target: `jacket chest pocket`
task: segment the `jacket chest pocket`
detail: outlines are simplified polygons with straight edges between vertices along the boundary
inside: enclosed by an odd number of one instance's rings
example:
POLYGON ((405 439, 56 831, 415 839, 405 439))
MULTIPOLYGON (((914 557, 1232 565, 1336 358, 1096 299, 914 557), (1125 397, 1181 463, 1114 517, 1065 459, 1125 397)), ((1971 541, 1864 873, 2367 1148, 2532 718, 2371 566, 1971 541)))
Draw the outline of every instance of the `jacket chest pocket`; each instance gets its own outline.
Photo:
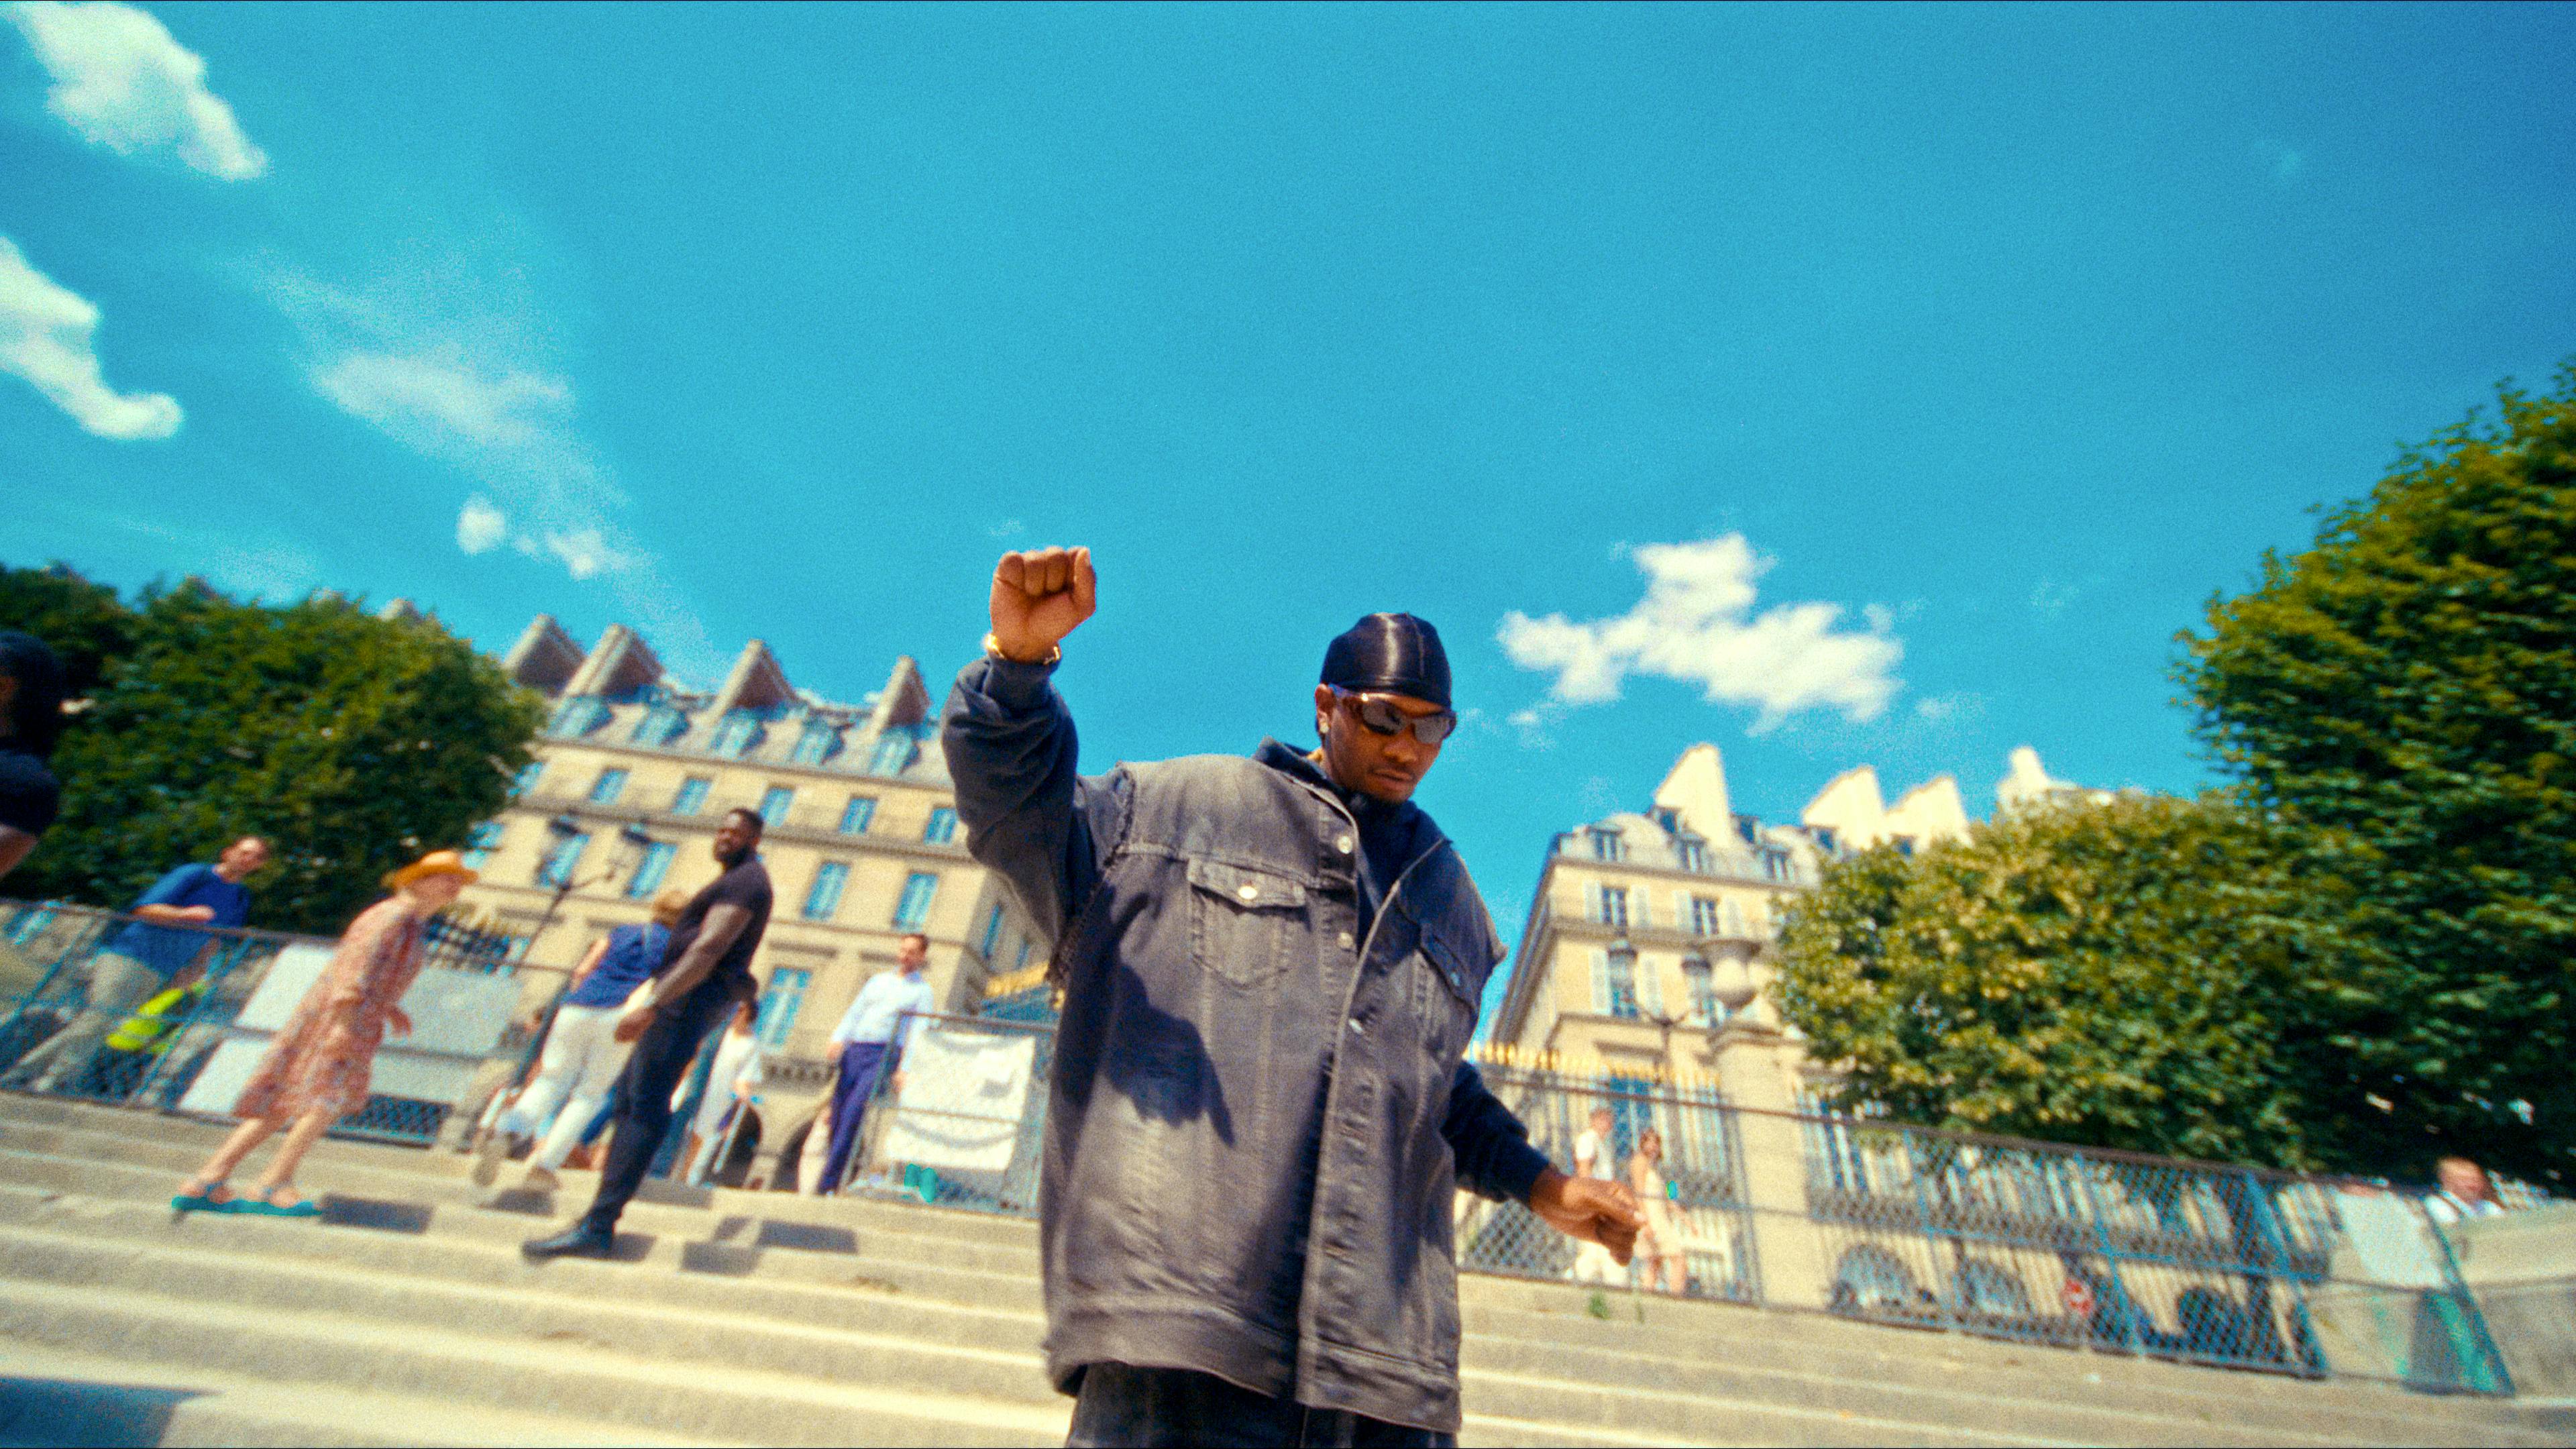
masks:
POLYGON ((1280 875, 1210 860, 1192 859, 1186 873, 1191 886, 1192 944, 1194 958, 1201 969, 1240 987, 1264 986, 1275 980, 1306 933, 1307 889, 1303 883, 1280 875))
POLYGON ((1490 968, 1475 963, 1446 936, 1433 931, 1424 931, 1413 954, 1415 1011, 1424 1031, 1426 1043, 1442 1059, 1463 1050, 1477 1019, 1485 977, 1490 968))

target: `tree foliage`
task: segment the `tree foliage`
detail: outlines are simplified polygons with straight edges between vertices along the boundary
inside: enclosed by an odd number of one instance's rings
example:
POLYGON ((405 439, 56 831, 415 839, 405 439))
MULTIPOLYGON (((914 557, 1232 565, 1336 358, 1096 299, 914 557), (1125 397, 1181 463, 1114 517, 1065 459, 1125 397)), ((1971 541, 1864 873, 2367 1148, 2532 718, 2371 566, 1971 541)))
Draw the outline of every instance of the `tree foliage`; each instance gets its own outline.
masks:
POLYGON ((2063 805, 2020 813, 1908 859, 1886 845, 1837 862, 1792 912, 1781 940, 1777 999, 1784 1014, 1810 1037, 1810 1054, 1845 1069, 1841 1106, 1873 1105, 1904 1121, 2080 1144, 2303 1168, 2322 1165, 2302 1112, 2307 1073, 2281 1036, 2306 989, 2295 944, 2274 927, 2285 894, 2266 822, 2219 792, 2199 799, 2128 797, 2103 805, 2063 805))
POLYGON ((2497 417, 2472 417, 2403 456, 2367 497, 2329 514, 2312 549, 2288 559, 2267 555, 2251 592, 2211 602, 2205 635, 2186 634, 2180 677, 2199 707, 2199 732, 2259 805, 2282 820, 2318 947, 2337 961, 2339 979, 2312 1027, 2351 1060, 2350 1092, 2329 1104, 2353 1155, 2405 1160, 2453 1149, 2521 1174, 2565 1181, 2576 1161, 2576 730, 2576 362, 2541 397, 2501 388, 2497 417))
POLYGON ((12 569, 0 564, 0 628, 23 631, 45 641, 63 663, 70 697, 82 698, 95 688, 109 662, 133 651, 138 620, 108 586, 92 583, 60 562, 42 569, 12 569))
MULTIPOLYGON (((65 734, 52 762, 64 785, 64 816, 9 882, 12 891, 121 908, 170 865, 207 858, 243 832, 268 837, 276 859, 254 882, 253 924, 293 930, 334 932, 379 891, 382 874, 427 849, 461 845, 471 826, 497 812, 542 718, 539 702, 433 620, 381 620, 330 594, 281 607, 233 601, 194 579, 170 591, 147 591, 131 614, 131 648, 108 657, 90 706, 65 734)), ((28 577, 8 575, 13 607, 28 577)))

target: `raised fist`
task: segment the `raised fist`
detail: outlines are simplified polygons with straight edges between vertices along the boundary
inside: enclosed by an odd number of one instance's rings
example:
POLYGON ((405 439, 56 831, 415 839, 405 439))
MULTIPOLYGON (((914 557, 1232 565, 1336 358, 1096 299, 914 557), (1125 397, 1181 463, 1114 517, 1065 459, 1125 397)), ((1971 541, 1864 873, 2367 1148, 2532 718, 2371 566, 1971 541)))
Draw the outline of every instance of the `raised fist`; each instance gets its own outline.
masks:
POLYGON ((1002 655, 1032 664, 1044 660, 1061 640, 1092 615, 1096 608, 1096 579, 1088 548, 1049 548, 1005 554, 998 563, 991 586, 989 610, 993 635, 1002 655))

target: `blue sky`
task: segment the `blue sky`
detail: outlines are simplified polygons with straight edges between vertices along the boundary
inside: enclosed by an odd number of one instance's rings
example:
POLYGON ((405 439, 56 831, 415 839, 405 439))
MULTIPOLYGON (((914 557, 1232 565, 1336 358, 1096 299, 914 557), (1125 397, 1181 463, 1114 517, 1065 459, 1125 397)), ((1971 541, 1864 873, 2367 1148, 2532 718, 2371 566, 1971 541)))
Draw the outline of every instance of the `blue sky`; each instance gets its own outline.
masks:
POLYGON ((1085 731, 1085 766, 1302 736, 1322 642, 1364 610, 1410 608, 1444 630, 1472 718, 1424 793, 1512 933, 1551 831, 1641 801, 1684 745, 1720 745, 1741 807, 1787 819, 1837 770, 1869 761, 1893 790, 1951 771, 1978 812, 2017 743, 2081 783, 2187 790, 2206 780, 2166 675, 2175 631, 2419 439, 2513 376, 2538 384, 2576 341, 2576 11, 2567 7, 1119 8, 100 7, 11 7, 0 54, 0 560, 63 559, 120 586, 196 571, 239 591, 411 596, 494 650, 541 610, 583 635, 627 619, 701 681, 757 635, 813 690, 855 698, 910 652, 938 682, 972 654, 990 562, 1001 547, 1089 542, 1102 565, 1102 614, 1071 642, 1062 681, 1085 731))

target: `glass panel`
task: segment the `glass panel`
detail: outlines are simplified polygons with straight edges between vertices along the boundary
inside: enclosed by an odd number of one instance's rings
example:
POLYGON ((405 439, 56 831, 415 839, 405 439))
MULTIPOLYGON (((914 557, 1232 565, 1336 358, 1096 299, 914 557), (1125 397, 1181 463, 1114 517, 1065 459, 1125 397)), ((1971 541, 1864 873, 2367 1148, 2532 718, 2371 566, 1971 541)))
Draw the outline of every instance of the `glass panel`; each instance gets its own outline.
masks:
POLYGON ((957 823, 956 811, 947 807, 935 807, 930 813, 924 829, 924 841, 931 843, 949 843, 955 834, 957 823))
POLYGON ((773 970, 758 1007, 755 1025, 756 1034, 764 1047, 771 1050, 783 1048, 794 1023, 811 976, 810 971, 790 968, 778 968, 773 970))
POLYGON ((871 822, 876 803, 874 797, 854 796, 849 800, 839 825, 840 832, 846 834, 864 834, 871 822))
POLYGON ((934 873, 914 873, 909 876, 899 901, 893 922, 895 926, 907 929, 919 929, 926 920, 938 881, 934 873))
POLYGON ((840 862, 824 862, 818 866, 802 913, 809 919, 828 919, 836 909, 847 879, 848 866, 840 862))
POLYGON ((675 797, 671 808, 673 813, 683 815, 695 815, 703 809, 711 788, 711 780, 706 777, 692 777, 684 780, 675 797))
POLYGON ((626 894, 633 898, 643 898, 651 895, 660 887, 676 854, 676 845, 666 842, 655 842, 648 847, 637 867, 626 894))
POLYGON ((791 787, 771 787, 766 791, 758 812, 768 826, 777 826, 785 824, 795 793, 791 787))
POLYGON ((544 762, 536 761, 523 766, 516 776, 512 788, 512 794, 516 796, 528 793, 541 777, 544 769, 544 762))
POLYGON ((624 769, 614 767, 601 770, 588 797, 592 803, 605 805, 615 803, 628 777, 628 772, 624 769))
POLYGON ((547 856, 536 876, 536 884, 547 887, 559 887, 570 881, 589 840, 588 834, 576 834, 562 840, 547 856))
POLYGON ((990 963, 999 937, 1004 917, 1004 909, 997 904, 990 911, 978 952, 990 963))

